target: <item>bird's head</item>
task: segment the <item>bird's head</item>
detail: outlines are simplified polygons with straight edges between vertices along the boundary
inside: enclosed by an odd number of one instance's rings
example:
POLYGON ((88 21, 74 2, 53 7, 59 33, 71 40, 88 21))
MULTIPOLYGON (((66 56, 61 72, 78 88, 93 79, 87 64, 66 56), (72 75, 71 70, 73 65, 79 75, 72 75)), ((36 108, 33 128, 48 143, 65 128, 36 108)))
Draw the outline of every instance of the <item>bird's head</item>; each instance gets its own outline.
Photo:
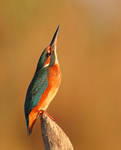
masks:
POLYGON ((48 66, 52 66, 57 63, 58 63, 56 51, 56 47, 57 39, 59 28, 59 26, 58 26, 54 35, 51 42, 48 47, 46 47, 43 51, 41 55, 37 66, 37 70, 48 66))

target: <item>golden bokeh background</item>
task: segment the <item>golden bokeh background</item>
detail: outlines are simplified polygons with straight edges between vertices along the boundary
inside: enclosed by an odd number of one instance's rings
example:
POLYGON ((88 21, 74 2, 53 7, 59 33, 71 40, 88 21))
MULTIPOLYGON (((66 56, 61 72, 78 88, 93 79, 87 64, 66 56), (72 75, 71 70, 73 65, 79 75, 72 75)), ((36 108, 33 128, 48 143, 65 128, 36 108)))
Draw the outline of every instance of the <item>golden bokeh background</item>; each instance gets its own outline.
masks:
POLYGON ((58 123, 64 130, 70 138, 74 146, 75 150, 121 150, 121 0, 115 0, 63 0, 59 1, 55 0, 35 0, 23 0, 19 1, 13 0, 8 0, 4 1, 1 1, 0 8, 0 73, 0 115, 0 150, 37 150, 44 149, 39 126, 40 124, 38 120, 35 126, 32 134, 29 138, 27 135, 24 116, 24 103, 27 87, 32 78, 39 58, 43 49, 49 44, 58 24, 60 24, 60 30, 57 50, 62 73, 62 83, 59 92, 49 107, 48 112, 55 118, 58 123))

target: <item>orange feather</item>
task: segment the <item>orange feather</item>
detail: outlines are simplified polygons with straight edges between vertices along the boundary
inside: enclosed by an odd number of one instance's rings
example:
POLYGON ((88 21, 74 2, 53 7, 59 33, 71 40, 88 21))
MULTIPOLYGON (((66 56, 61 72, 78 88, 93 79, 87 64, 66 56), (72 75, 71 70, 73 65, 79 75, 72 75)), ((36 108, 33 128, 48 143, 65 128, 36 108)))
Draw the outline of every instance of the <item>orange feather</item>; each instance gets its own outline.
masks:
POLYGON ((55 64, 55 65, 49 68, 49 73, 48 82, 48 86, 44 92, 37 106, 35 106, 32 110, 29 115, 29 128, 33 128, 32 127, 35 121, 40 110, 46 110, 49 104, 55 96, 58 90, 61 80, 60 74, 60 70, 58 64, 55 64))

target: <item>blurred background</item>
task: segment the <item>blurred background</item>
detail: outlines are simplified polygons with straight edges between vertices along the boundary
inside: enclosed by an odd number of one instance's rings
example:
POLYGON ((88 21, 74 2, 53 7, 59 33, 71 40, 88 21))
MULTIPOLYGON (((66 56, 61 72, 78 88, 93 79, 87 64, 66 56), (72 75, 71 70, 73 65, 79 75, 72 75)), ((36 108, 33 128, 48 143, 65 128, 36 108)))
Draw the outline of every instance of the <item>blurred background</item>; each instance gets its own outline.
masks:
POLYGON ((1 116, 0 121, 0 150, 44 150, 41 135, 39 119, 34 127, 32 135, 28 138, 25 124, 24 111, 24 102, 27 88, 32 78, 39 58, 43 49, 49 44, 58 24, 60 24, 60 30, 57 50, 62 73, 62 83, 59 91, 54 100, 49 107, 48 112, 55 118, 57 122, 64 130, 70 138, 74 146, 75 150, 121 150, 121 0, 115 0, 64 0, 58 1, 54 0, 48 1, 50 0, 23 0, 19 1, 13 0, 0 1, 0 74, 0 94, 1 98, 0 103, 0 112, 1 116))

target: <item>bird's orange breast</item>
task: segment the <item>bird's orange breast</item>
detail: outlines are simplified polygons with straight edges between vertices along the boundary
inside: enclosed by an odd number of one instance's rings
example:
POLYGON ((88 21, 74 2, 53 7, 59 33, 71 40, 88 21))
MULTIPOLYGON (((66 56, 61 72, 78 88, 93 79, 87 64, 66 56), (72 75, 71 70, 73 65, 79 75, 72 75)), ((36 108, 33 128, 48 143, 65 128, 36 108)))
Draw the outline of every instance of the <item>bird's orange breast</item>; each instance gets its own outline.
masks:
POLYGON ((61 80, 61 75, 60 70, 58 64, 55 64, 55 65, 49 68, 49 73, 48 82, 48 86, 41 97, 41 98, 37 106, 33 108, 29 115, 29 126, 30 128, 36 118, 38 114, 39 111, 42 110, 46 110, 48 106, 52 100, 55 96, 59 88, 61 80))
POLYGON ((48 106, 51 101, 55 96, 57 92, 60 85, 61 79, 61 75, 60 70, 58 64, 55 64, 55 65, 49 68, 49 73, 48 82, 48 86, 44 93, 43 94, 41 98, 39 103, 38 104, 38 108, 39 110, 43 109, 41 110, 46 110, 48 106))

